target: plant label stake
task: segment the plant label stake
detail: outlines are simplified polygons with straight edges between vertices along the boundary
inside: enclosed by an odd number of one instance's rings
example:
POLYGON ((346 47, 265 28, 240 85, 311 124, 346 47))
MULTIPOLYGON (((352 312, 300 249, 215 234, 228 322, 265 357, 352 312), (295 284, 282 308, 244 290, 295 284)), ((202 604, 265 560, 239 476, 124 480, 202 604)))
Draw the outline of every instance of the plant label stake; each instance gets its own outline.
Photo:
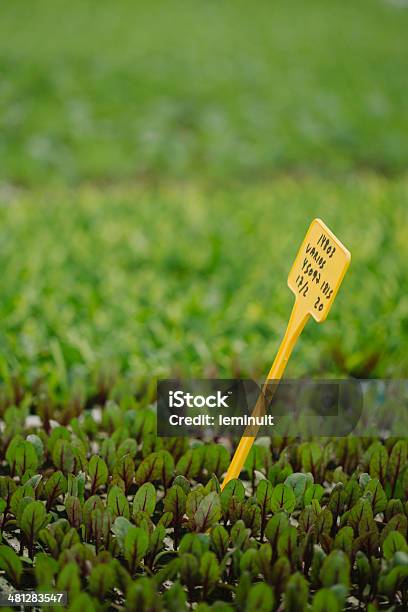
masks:
MULTIPOLYGON (((265 405, 264 394, 271 400, 270 385, 266 391, 268 381, 280 381, 293 349, 310 315, 319 323, 325 320, 332 305, 338 290, 351 260, 351 254, 320 219, 314 219, 311 224, 302 243, 288 277, 288 285, 295 295, 295 301, 286 331, 260 396, 253 411, 252 416, 262 416, 265 412, 265 405)), ((222 485, 222 490, 231 479, 238 478, 259 430, 259 426, 248 426, 245 431, 236 450, 222 485)))

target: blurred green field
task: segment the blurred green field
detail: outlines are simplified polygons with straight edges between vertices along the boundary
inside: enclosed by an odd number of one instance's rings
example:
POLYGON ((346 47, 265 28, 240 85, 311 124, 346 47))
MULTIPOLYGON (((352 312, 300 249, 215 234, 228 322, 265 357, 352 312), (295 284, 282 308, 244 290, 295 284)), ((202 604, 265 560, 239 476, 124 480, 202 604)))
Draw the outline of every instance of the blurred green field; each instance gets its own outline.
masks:
POLYGON ((0 352, 14 368, 36 376, 41 373, 69 381, 66 373, 76 364, 85 364, 87 371, 116 367, 136 375, 189 373, 198 375, 240 373, 265 374, 276 351, 294 297, 286 285, 288 271, 311 218, 321 215, 350 249, 354 259, 327 321, 321 326, 311 321, 305 330, 287 375, 352 375, 365 377, 406 375, 408 362, 405 341, 408 331, 408 298, 407 265, 408 181, 369 177, 345 179, 342 184, 316 178, 297 180, 286 178, 274 183, 235 189, 209 188, 195 183, 154 188, 116 186, 102 191, 89 186, 74 191, 56 190, 15 195, 1 208, 0 223, 7 228, 0 245, 2 277, 0 352))
POLYGON ((290 264, 312 218, 320 215, 352 252, 353 263, 327 322, 322 327, 309 323, 287 375, 405 376, 407 372, 408 296, 407 286, 408 120, 406 68, 408 9, 386 1, 304 3, 184 2, 133 3, 38 1, 30 8, 19 0, 3 7, 0 28, 0 265, 2 272, 0 343, 2 376, 17 370, 30 380, 42 375, 62 386, 102 368, 140 375, 266 373, 279 343, 293 299, 285 283, 290 264))
POLYGON ((408 118, 406 73, 408 9, 388 0, 332 1, 274 3, 262 0, 253 5, 242 0, 215 2, 175 0, 171 2, 113 2, 40 0, 31 9, 21 0, 3 6, 0 22, 0 174, 3 180, 25 185, 88 179, 106 182, 114 179, 204 176, 224 180, 229 177, 252 180, 273 175, 277 170, 334 172, 364 168, 392 175, 406 170, 408 158, 408 118))

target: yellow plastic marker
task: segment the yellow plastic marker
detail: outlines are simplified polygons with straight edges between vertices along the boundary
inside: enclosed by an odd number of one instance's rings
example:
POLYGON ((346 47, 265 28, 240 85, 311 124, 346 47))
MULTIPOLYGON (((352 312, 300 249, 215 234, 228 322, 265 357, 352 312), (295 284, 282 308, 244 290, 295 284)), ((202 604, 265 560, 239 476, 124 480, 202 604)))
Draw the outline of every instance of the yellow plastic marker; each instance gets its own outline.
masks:
MULTIPOLYGON (((351 254, 320 219, 315 219, 311 224, 300 248, 288 277, 288 285, 295 295, 295 301, 285 334, 267 378, 263 391, 254 408, 252 416, 259 416, 264 414, 265 399, 263 395, 269 393, 268 400, 270 400, 270 385, 267 393, 266 388, 266 382, 280 380, 297 340, 303 329, 310 315, 318 322, 324 321, 327 316, 351 260, 351 254)), ((251 426, 246 428, 235 453, 221 487, 222 490, 231 479, 238 478, 260 427, 251 426)))

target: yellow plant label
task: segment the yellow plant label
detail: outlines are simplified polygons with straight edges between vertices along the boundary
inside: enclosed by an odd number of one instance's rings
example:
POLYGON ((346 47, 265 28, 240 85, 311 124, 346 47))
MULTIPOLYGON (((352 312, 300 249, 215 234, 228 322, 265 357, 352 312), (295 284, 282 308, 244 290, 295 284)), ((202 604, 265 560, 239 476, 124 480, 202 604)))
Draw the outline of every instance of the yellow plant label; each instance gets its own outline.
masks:
POLYGON ((304 312, 309 314, 318 322, 324 321, 327 316, 351 260, 351 254, 320 219, 314 219, 311 224, 300 248, 288 277, 288 286, 295 293, 297 305, 304 312))
MULTIPOLYGON (((320 219, 315 219, 311 224, 300 248, 288 277, 288 285, 295 294, 296 298, 285 334, 269 373, 266 381, 277 381, 281 379, 293 349, 310 315, 319 323, 325 320, 349 265, 352 255, 320 219)), ((239 477, 259 429, 258 425, 247 428, 240 440, 221 487, 222 490, 230 480, 239 477)), ((251 415, 256 416, 265 414, 264 398, 262 393, 251 415)), ((276 386, 272 386, 270 392, 265 384, 263 391, 266 397, 270 400, 276 386)))

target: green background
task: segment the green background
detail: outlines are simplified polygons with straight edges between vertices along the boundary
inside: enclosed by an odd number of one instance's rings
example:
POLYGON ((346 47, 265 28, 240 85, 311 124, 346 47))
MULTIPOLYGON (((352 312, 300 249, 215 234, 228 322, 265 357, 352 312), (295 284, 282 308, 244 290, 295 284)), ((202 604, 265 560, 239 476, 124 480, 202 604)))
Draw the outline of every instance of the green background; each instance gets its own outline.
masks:
POLYGON ((403 5, 379 0, 355 2, 168 2, 16 2, 4 5, 0 22, 0 267, 1 271, 0 344, 2 376, 16 371, 31 381, 42 375, 58 388, 99 372, 124 372, 127 376, 212 375, 264 375, 268 370, 284 330, 294 298, 285 283, 292 260, 312 218, 320 216, 351 251, 353 261, 325 326, 309 322, 288 369, 288 375, 361 376, 406 376, 408 362, 405 346, 408 329, 407 260, 408 186, 406 170, 408 158, 407 51, 408 10, 403 5))

